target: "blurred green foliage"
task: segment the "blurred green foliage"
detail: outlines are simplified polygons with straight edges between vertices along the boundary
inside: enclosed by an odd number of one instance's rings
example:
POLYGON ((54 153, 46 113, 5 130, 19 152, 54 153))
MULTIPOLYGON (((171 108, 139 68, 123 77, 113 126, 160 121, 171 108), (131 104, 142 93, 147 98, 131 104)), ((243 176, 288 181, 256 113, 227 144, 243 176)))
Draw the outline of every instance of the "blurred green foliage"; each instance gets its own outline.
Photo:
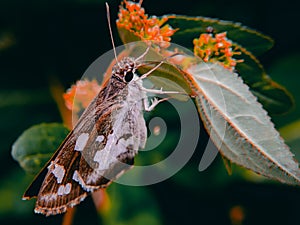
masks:
MULTIPOLYGON (((56 76, 67 88, 80 77, 93 60, 111 48, 105 13, 104 1, 86 0, 39 1, 3 0, 0 3, 0 114, 1 160, 0 167, 3 172, 0 175, 0 224, 60 224, 62 216, 46 218, 42 216, 33 214, 33 201, 22 201, 21 196, 33 177, 26 174, 11 157, 11 145, 24 130, 33 125, 45 122, 60 122, 61 118, 49 91, 49 77, 56 76)), ((243 224, 296 224, 299 220, 299 207, 300 191, 298 187, 291 187, 272 182, 237 167, 233 167, 233 175, 229 177, 219 156, 206 171, 200 173, 197 169, 208 137, 203 131, 198 148, 189 163, 173 177, 163 182, 147 187, 130 187, 114 184, 108 188, 111 199, 111 210, 102 218, 98 216, 90 198, 79 205, 73 224, 192 224, 196 222, 202 224, 231 224, 229 213, 232 207, 239 205, 245 209, 245 220, 243 224)), ((272 117, 277 128, 281 128, 282 134, 300 161, 299 142, 299 135, 300 95, 299 87, 300 81, 299 56, 299 31, 297 30, 299 18, 298 7, 292 0, 277 3, 269 0, 255 1, 211 1, 187 2, 167 0, 163 2, 156 0, 152 0, 142 3, 150 14, 159 15, 173 13, 194 16, 207 16, 240 22, 267 34, 275 40, 274 48, 259 58, 272 79, 286 87, 294 96, 296 105, 293 111, 284 115, 272 117)), ((166 147, 176 133, 176 125, 165 143, 164 147, 152 152, 144 160, 160 157, 169 153, 166 147)), ((119 2, 113 0, 110 4, 112 20, 116 18, 119 2)), ((165 114, 163 106, 158 106, 153 116, 165 114)), ((121 44, 119 38, 115 35, 116 44, 121 44)), ((137 160, 143 160, 142 153, 137 160)), ((113 30, 116 35, 116 28, 113 24, 113 30)), ((177 121, 168 121, 173 125, 177 121)))
POLYGON ((53 153, 53 150, 58 148, 68 134, 69 130, 61 124, 57 123, 51 123, 47 124, 44 123, 33 126, 22 133, 19 137, 14 143, 12 147, 12 156, 15 160, 19 162, 20 166, 27 172, 33 174, 37 174, 44 166, 51 157, 53 153))

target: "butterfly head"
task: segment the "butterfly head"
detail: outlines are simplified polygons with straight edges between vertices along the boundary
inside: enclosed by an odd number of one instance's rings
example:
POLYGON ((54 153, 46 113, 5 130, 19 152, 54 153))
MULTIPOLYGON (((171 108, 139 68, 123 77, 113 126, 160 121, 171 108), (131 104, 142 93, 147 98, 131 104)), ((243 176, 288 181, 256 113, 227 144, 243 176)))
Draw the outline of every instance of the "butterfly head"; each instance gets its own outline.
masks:
POLYGON ((135 59, 130 57, 125 57, 115 65, 114 66, 112 69, 112 77, 122 82, 129 83, 134 78, 136 69, 137 69, 137 65, 135 59))

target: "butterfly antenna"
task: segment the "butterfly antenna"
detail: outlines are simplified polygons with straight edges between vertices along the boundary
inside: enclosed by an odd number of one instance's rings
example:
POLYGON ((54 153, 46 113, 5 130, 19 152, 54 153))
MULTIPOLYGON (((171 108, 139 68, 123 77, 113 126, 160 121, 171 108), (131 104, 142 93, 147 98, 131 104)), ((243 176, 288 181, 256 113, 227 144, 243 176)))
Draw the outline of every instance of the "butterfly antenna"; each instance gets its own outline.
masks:
POLYGON ((120 67, 119 60, 118 62, 116 50, 113 38, 111 25, 110 18, 110 12, 108 3, 106 2, 107 17, 109 30, 110 34, 110 36, 113 48, 115 59, 119 67, 120 67))

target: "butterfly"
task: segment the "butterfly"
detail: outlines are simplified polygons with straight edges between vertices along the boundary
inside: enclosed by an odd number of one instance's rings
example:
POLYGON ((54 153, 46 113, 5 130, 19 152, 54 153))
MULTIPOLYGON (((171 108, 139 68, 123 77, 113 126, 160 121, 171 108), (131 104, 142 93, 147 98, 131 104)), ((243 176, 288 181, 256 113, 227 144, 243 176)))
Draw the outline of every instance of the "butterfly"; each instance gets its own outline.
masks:
MULTIPOLYGON (((34 212, 43 214, 47 216, 54 215, 66 212, 68 208, 73 207, 82 201, 92 192, 106 187, 114 180, 127 170, 133 166, 134 158, 140 148, 141 149, 145 147, 147 136, 147 129, 143 115, 143 110, 150 111, 158 104, 166 99, 154 99, 150 106, 146 93, 152 91, 143 87, 143 80, 163 63, 163 60, 142 76, 138 76, 136 72, 139 67, 143 65, 142 60, 149 50, 150 45, 143 54, 136 58, 132 57, 125 57, 118 62, 113 40, 112 40, 116 63, 112 69, 112 73, 110 78, 90 104, 85 110, 74 127, 46 165, 37 176, 28 188, 23 196, 23 199, 37 198, 34 212)), ((151 90, 155 93, 165 93, 161 90, 151 90)), ((108 4, 107 6, 108 22, 109 20, 109 11, 108 4)), ((109 21, 110 36, 113 37, 109 21)))

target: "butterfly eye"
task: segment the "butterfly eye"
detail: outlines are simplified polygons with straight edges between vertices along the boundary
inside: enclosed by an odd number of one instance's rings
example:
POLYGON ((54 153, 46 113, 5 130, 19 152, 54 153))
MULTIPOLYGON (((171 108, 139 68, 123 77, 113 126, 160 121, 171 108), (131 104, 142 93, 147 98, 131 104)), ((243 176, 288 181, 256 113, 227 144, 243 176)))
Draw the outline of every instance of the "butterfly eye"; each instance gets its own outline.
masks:
POLYGON ((125 76, 124 79, 127 83, 131 81, 133 78, 133 71, 128 71, 125 76))

